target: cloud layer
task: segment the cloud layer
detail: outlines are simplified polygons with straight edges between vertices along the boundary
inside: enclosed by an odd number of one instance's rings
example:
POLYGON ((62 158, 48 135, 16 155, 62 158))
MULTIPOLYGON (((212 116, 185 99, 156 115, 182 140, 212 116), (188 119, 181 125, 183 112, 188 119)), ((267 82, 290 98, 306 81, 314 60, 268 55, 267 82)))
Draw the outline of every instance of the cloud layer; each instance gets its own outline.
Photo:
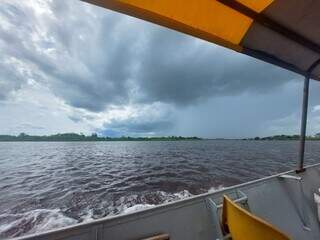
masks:
MULTIPOLYGON (((236 53, 206 42, 143 21, 119 14, 75 0, 65 1, 17 1, 5 0, 0 3, 0 100, 14 102, 19 91, 25 91, 34 83, 45 87, 64 107, 66 116, 75 123, 88 123, 92 130, 125 134, 174 134, 180 117, 195 107, 208 106, 203 112, 209 111, 214 115, 215 109, 206 105, 222 98, 235 99, 241 102, 241 96, 248 94, 270 97, 276 89, 281 89, 296 81, 297 75, 273 66, 236 53)), ((180 128, 179 133, 184 132, 180 128)), ((215 136, 213 131, 210 135, 215 136)))

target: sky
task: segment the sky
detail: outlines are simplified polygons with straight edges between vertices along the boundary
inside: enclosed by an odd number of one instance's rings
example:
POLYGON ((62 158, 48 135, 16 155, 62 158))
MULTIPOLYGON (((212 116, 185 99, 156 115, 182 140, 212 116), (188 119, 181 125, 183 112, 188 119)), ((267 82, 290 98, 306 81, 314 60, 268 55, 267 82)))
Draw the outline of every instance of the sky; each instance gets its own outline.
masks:
MULTIPOLYGON (((0 134, 16 135, 22 132, 35 135, 43 135, 67 132, 90 134, 94 132, 106 136, 166 136, 170 135, 195 136, 209 138, 238 138, 284 134, 299 134, 300 123, 303 77, 285 70, 205 41, 134 18, 117 13, 76 0, 34 0, 30 1, 12 0, 1 0, 0 5, 0 134)), ((312 81, 310 87, 308 130, 309 136, 320 131, 320 83, 312 81)))

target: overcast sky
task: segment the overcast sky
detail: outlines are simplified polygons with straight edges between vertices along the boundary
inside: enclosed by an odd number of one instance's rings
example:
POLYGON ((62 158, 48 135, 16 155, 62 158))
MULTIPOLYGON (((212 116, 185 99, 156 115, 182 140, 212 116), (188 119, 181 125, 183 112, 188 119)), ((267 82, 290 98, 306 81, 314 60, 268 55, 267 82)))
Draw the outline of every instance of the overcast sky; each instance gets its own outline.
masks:
MULTIPOLYGON (((0 134, 16 134, 23 132, 30 134, 51 134, 61 132, 81 132, 87 134, 94 132, 110 136, 173 135, 234 138, 298 133, 300 125, 301 103, 303 82, 302 77, 282 69, 198 39, 149 23, 75 0, 44 0, 23 1, 19 0, 1 0, 0 5, 0 134)), ((320 83, 312 81, 311 88, 308 134, 320 133, 320 83)))

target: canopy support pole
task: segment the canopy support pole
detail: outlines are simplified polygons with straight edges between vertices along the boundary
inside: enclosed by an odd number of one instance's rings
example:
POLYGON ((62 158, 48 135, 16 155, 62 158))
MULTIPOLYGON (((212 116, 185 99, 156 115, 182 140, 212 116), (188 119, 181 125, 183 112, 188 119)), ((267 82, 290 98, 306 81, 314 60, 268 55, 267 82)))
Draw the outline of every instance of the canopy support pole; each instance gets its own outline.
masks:
POLYGON ((299 160, 298 169, 296 170, 297 174, 305 171, 304 165, 305 145, 306 130, 307 122, 308 101, 309 95, 309 87, 310 77, 314 69, 319 65, 320 65, 320 59, 318 59, 311 65, 307 71, 307 73, 305 76, 303 94, 302 112, 301 123, 300 143, 299 156, 299 160))
POLYGON ((308 73, 305 77, 304 83, 303 96, 302 110, 301 125, 300 141, 299 158, 299 163, 298 168, 296 172, 299 173, 305 171, 304 164, 305 144, 306 131, 307 121, 308 102, 309 94, 309 88, 310 76, 308 73))

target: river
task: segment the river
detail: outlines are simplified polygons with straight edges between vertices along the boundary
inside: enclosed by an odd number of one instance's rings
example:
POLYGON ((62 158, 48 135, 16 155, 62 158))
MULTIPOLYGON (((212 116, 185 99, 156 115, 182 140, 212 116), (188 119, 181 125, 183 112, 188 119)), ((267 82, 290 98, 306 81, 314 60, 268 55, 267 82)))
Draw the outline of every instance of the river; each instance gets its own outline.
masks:
MULTIPOLYGON (((100 218, 105 216, 128 212, 175 200, 263 177, 294 168, 297 162, 298 141, 253 141, 231 140, 202 140, 197 141, 117 142, 0 142, 0 238, 2 239, 39 232, 100 218)), ((320 142, 307 142, 306 163, 310 164, 319 162, 320 154, 320 142)))

